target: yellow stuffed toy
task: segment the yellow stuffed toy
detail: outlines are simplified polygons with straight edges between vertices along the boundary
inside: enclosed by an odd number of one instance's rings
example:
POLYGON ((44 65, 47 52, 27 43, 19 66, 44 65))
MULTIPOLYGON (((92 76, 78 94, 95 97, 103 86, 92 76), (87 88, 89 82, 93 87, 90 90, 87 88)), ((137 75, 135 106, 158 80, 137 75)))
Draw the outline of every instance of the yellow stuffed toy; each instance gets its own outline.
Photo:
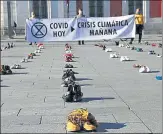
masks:
POLYGON ((96 131, 98 124, 97 126, 97 121, 96 121, 94 116, 90 113, 89 113, 87 109, 80 108, 80 109, 73 110, 68 116, 67 123, 67 131, 71 132, 75 132, 83 130, 88 131, 96 131))

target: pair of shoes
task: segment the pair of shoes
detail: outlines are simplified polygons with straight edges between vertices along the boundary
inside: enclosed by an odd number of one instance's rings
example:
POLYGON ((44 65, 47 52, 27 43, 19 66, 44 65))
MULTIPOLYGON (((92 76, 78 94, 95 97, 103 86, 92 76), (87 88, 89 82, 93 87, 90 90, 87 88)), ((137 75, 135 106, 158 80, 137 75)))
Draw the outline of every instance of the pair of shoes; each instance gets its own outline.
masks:
POLYGON ((66 130, 69 132, 75 132, 79 131, 78 132, 83 130, 87 132, 91 132, 96 131, 96 130, 98 126, 98 124, 94 116, 89 112, 87 111, 89 110, 82 108, 77 109, 73 110, 71 113, 70 112, 67 118, 66 130))
POLYGON ((141 48, 136 48, 136 51, 139 52, 143 52, 143 49, 141 48))
POLYGON ((11 66, 11 69, 21 69, 21 65, 17 64, 13 64, 15 65, 11 66))
POLYGON ((134 47, 129 48, 132 50, 136 50, 136 47, 132 46, 134 47))
POLYGON ((114 53, 112 54, 110 54, 110 58, 118 58, 119 57, 118 54, 114 53))
POLYGON ((130 46, 128 45, 126 45, 126 48, 130 48, 130 46))
POLYGON ((112 49, 111 48, 107 48, 106 50, 105 48, 105 52, 112 52, 112 49))
POLYGON ((12 69, 11 71, 10 66, 6 65, 1 65, 0 73, 3 75, 8 74, 12 74, 12 69))
POLYGON ((139 70, 140 73, 149 73, 150 71, 149 67, 145 66, 142 66, 139 70))
POLYGON ((66 92, 62 97, 63 98, 65 102, 78 102, 82 100, 83 92, 82 94, 81 89, 80 85, 79 85, 75 83, 71 84, 69 84, 66 92))
POLYGON ((28 58, 24 58, 20 61, 23 63, 23 62, 26 63, 28 62, 28 58))
POLYGON ((130 58, 126 56, 121 56, 120 60, 121 62, 126 61, 130 61, 130 58))
POLYGON ((124 44, 119 44, 119 47, 124 47, 124 44))
POLYGON ((158 53, 157 57, 160 58, 163 56, 159 54, 158 53))
POLYGON ((144 65, 137 64, 134 64, 133 67, 136 68, 140 68, 144 65))
POLYGON ((147 42, 145 42, 145 45, 151 45, 147 42))
POLYGON ((73 65, 69 64, 67 64, 66 63, 65 68, 73 68, 73 65))
POLYGON ((147 53, 150 55, 155 55, 156 53, 152 50, 151 50, 147 53))

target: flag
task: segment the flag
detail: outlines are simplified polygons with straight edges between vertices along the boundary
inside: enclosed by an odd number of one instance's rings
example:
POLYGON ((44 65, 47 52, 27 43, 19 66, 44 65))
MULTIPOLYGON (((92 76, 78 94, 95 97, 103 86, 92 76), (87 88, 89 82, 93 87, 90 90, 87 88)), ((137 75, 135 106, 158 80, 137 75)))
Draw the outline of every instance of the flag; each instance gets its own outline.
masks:
POLYGON ((69 4, 69 0, 66 0, 67 7, 69 4))

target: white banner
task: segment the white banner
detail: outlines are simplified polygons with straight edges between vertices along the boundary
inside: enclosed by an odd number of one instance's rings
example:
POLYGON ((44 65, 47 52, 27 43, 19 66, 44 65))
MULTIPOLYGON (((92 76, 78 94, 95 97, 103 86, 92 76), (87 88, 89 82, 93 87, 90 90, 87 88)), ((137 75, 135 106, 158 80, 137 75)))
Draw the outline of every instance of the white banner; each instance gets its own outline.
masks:
POLYGON ((128 16, 112 17, 101 17, 81 18, 66 18, 46 19, 38 19, 26 20, 26 29, 27 41, 32 42, 40 42, 61 41, 68 41, 89 40, 97 40, 123 38, 134 38, 135 36, 135 19, 134 15, 126 15, 128 16))

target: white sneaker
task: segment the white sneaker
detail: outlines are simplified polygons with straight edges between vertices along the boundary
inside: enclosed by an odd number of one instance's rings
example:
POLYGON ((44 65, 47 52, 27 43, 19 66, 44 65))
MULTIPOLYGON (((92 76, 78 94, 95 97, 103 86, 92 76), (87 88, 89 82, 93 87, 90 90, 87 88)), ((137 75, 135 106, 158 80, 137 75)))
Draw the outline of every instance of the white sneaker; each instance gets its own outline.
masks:
POLYGON ((163 56, 158 54, 157 57, 160 58, 163 56))
POLYGON ((128 61, 130 61, 130 58, 126 56, 125 55, 125 60, 128 61))
POLYGON ((129 61, 131 59, 129 57, 125 56, 121 56, 120 60, 121 62, 124 61, 129 61))
POLYGON ((114 53, 115 54, 110 54, 110 58, 118 58, 118 54, 114 53))
POLYGON ((119 44, 119 47, 124 47, 124 45, 123 44, 119 44))
POLYGON ((107 48, 106 50, 105 48, 105 52, 112 52, 112 49, 111 48, 107 48))
POLYGON ((139 70, 140 73, 146 73, 150 72, 150 71, 149 67, 145 66, 142 66, 139 70))

